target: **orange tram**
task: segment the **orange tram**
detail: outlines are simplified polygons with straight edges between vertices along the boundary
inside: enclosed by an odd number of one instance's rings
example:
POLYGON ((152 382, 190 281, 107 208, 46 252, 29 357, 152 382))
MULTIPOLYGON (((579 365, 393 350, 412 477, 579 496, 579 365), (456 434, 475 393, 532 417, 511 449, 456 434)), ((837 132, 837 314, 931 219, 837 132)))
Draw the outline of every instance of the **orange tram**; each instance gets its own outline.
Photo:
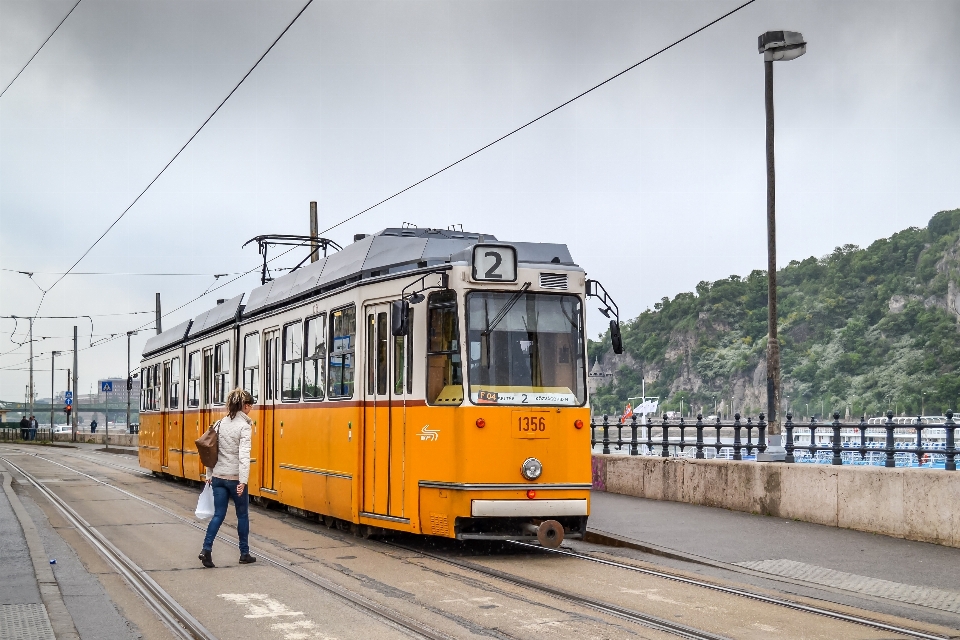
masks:
MULTIPOLYGON (((141 364, 140 464, 158 475, 202 481, 205 473, 193 442, 225 413, 224 399, 231 389, 240 385, 255 397, 249 493, 260 504, 273 502, 365 535, 391 530, 461 539, 537 540, 550 547, 583 535, 590 510, 591 468, 584 323, 586 295, 599 295, 606 314, 617 309, 601 286, 575 264, 565 244, 498 242, 493 236, 447 230, 391 228, 370 236, 357 236, 352 245, 254 289, 246 299, 241 295, 147 340, 141 364)), ((619 348, 619 326, 611 319, 615 348, 619 348)))

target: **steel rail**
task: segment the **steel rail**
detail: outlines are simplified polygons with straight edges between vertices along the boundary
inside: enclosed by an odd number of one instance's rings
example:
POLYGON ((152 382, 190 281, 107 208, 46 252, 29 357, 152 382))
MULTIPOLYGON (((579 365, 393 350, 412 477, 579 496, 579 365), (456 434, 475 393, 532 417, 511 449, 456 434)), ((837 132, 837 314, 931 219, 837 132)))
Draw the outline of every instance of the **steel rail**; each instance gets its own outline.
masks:
MULTIPOLYGON (((372 616, 387 621, 403 630, 429 640, 454 640, 451 636, 394 610, 323 577, 265 552, 261 549, 250 548, 258 558, 280 569, 293 574, 313 585, 345 601, 372 616)), ((29 454, 50 463, 56 465, 117 491, 156 509, 200 531, 206 531, 206 527, 190 520, 173 511, 110 483, 94 477, 84 472, 37 454, 29 454)), ((239 541, 218 533, 217 539, 232 546, 239 548, 239 541)), ((125 467, 124 470, 133 473, 141 473, 125 467)), ((123 465, 110 465, 121 469, 123 465)))
POLYGON ((142 569, 78 514, 63 500, 28 472, 5 457, 0 456, 0 460, 19 473, 59 510, 64 517, 107 561, 170 629, 174 632, 176 636, 185 640, 217 640, 215 636, 208 630, 159 585, 142 569))
POLYGON ((616 605, 579 595, 541 583, 465 561, 451 559, 440 555, 392 542, 380 541, 384 544, 436 560, 522 587, 535 590, 580 606, 593 609, 656 630, 692 640, 728 640, 727 636, 723 636, 616 605))
POLYGON ((667 572, 644 568, 629 564, 598 558, 564 549, 551 549, 519 541, 507 541, 515 545, 571 557, 640 573, 690 585, 709 589, 758 601, 869 627, 925 640, 949 640, 952 636, 939 635, 890 624, 869 618, 861 617, 770 596, 742 589, 728 587, 667 572))

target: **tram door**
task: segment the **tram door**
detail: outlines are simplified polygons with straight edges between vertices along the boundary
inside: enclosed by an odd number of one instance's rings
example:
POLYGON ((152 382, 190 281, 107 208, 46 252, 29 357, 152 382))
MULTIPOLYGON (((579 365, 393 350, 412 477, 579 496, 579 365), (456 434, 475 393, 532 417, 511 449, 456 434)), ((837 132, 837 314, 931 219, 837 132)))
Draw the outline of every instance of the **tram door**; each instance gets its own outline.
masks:
POLYGON ((263 421, 259 430, 260 442, 260 488, 275 491, 274 481, 275 466, 275 407, 280 395, 279 382, 279 359, 280 339, 279 330, 264 331, 263 359, 263 372, 264 390, 262 404, 262 411, 263 421))
MULTIPOLYGON (((364 419, 363 442, 364 454, 363 477, 363 507, 366 512, 404 518, 404 491, 403 484, 405 451, 402 406, 405 387, 402 383, 398 388, 392 380, 397 357, 395 340, 390 331, 390 305, 374 305, 365 307, 364 322, 365 332, 364 419)), ((400 352, 401 370, 404 358, 400 352)))
POLYGON ((180 358, 176 357, 163 363, 163 372, 162 376, 163 390, 161 421, 164 436, 161 451, 161 468, 176 476, 182 475, 182 445, 183 437, 179 404, 180 358))

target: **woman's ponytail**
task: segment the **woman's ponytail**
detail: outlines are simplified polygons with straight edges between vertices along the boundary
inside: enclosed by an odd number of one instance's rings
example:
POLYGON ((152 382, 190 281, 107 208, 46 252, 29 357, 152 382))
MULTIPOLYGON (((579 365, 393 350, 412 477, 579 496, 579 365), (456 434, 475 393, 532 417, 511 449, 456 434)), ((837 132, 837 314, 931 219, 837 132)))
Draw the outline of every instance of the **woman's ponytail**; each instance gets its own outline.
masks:
POLYGON ((228 412, 231 419, 234 419, 238 413, 242 411, 245 404, 253 404, 254 400, 250 393, 241 388, 236 388, 228 394, 227 399, 228 412))

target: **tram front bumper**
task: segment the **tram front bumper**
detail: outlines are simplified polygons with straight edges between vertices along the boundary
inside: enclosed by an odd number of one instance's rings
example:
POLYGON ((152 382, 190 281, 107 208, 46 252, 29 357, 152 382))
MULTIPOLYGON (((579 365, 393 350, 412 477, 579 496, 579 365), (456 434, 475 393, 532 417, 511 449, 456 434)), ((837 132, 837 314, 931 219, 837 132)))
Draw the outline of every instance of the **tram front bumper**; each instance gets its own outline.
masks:
POLYGON ((545 517, 568 516, 588 516, 588 501, 584 499, 498 500, 473 499, 471 503, 471 516, 476 517, 545 517))

